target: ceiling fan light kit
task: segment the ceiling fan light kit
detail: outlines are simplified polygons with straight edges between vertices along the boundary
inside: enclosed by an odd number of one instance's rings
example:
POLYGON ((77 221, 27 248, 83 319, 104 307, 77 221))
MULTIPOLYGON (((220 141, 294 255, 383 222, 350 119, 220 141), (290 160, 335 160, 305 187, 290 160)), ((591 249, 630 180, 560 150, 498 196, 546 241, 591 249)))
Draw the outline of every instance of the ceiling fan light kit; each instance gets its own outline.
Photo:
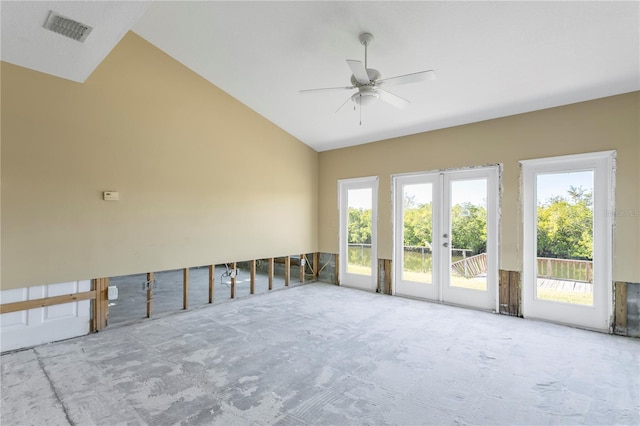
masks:
POLYGON ((348 98, 336 112, 338 112, 350 99, 355 105, 366 106, 374 104, 379 99, 399 109, 404 109, 409 103, 409 101, 383 89, 379 86, 385 86, 418 83, 423 81, 435 79, 435 72, 432 70, 423 71, 382 79, 381 74, 378 70, 367 67, 368 63, 368 47, 375 37, 370 33, 365 32, 360 34, 358 38, 360 42, 365 48, 365 53, 364 62, 356 60, 347 60, 347 63, 352 72, 350 80, 352 86, 302 90, 299 93, 309 93, 321 91, 346 90, 350 90, 357 89, 357 91, 348 98))
POLYGON ((371 87, 362 87, 359 91, 351 96, 351 100, 358 105, 365 106, 370 105, 380 98, 380 94, 371 87))

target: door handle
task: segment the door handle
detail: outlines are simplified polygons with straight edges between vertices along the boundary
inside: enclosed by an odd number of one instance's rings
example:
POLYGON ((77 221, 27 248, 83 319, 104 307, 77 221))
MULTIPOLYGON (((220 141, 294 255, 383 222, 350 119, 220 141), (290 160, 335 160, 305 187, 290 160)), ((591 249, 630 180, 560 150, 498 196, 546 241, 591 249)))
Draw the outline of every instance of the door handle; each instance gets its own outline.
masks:
POLYGON ((443 242, 443 247, 448 247, 449 245, 446 241, 444 244, 443 242))

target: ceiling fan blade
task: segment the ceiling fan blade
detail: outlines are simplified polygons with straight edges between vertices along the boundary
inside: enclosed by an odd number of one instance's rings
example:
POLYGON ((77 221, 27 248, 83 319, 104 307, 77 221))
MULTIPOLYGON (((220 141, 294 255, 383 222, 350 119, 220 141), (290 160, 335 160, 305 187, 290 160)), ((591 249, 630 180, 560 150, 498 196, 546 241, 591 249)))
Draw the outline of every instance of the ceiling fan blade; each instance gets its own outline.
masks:
POLYGON ((355 86, 347 86, 345 87, 336 87, 324 88, 310 89, 300 90, 299 93, 303 94, 316 92, 323 91, 344 90, 350 90, 355 88, 355 86))
POLYGON ((384 101, 397 108, 402 109, 406 108, 410 103, 409 101, 396 95, 389 92, 381 89, 376 89, 380 96, 380 99, 384 101))
POLYGON ((431 70, 426 70, 428 71, 424 71, 387 78, 377 81, 377 85, 395 85, 416 83, 428 80, 436 80, 435 71, 431 70))
POLYGON ((364 65, 361 61, 353 60, 346 60, 357 82, 361 84, 369 84, 370 82, 369 77, 366 70, 364 65))
POLYGON ((351 100, 351 96, 349 97, 348 97, 344 103, 334 112, 337 113, 351 100))

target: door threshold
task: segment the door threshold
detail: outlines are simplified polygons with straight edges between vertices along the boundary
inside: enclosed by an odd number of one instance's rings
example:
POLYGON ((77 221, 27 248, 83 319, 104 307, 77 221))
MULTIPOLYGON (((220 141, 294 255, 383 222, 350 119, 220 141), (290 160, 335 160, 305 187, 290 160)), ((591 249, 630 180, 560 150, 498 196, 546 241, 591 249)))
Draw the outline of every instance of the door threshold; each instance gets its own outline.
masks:
POLYGON ((420 301, 442 305, 449 306, 466 309, 469 309, 482 312, 491 313, 498 313, 493 309, 485 309, 477 307, 471 306, 436 300, 414 296, 395 293, 394 296, 420 301))

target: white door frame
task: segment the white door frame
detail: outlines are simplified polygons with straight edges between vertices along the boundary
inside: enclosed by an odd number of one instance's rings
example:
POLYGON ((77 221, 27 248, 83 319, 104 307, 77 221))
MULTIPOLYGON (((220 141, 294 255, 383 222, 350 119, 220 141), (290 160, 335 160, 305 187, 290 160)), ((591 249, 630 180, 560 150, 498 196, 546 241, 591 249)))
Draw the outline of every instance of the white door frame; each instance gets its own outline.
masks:
POLYGON ((500 165, 485 166, 417 173, 392 175, 392 187, 394 204, 393 213, 393 248, 394 282, 391 294, 421 298, 475 308, 499 311, 498 265, 500 189, 499 185, 500 165), (487 292, 479 303, 464 303, 444 299, 447 292, 456 298, 468 292, 471 298, 478 291, 459 288, 444 287, 448 285, 449 257, 441 254, 442 243, 451 241, 442 239, 444 233, 451 235, 449 216, 449 197, 450 188, 444 188, 450 179, 444 178, 449 175, 452 179, 487 178, 487 292), (433 259, 432 274, 434 282, 431 288, 416 283, 402 282, 402 265, 403 259, 401 250, 403 230, 402 208, 403 204, 402 188, 404 184, 419 183, 433 183, 433 228, 432 243, 433 259), (398 293, 398 283, 402 289, 398 293))
MULTIPOLYGON (((487 244, 486 248, 487 258, 487 290, 482 293, 478 290, 473 290, 450 285, 450 256, 441 256, 442 286, 441 299, 454 304, 499 312, 498 258, 499 236, 499 174, 500 166, 494 166, 455 170, 443 175, 442 229, 451 237, 452 233, 450 220, 451 198, 451 190, 450 183, 457 180, 468 180, 482 178, 486 178, 487 190, 486 210, 487 214, 487 244)), ((447 241, 451 241, 450 237, 447 241)))
POLYGON ((371 291, 375 291, 377 287, 378 272, 377 257, 377 224, 378 192, 379 180, 377 176, 338 180, 338 189, 339 229, 339 264, 338 277, 340 285, 371 291), (348 258, 347 225, 348 223, 348 191, 354 189, 368 189, 369 187, 372 191, 371 256, 371 276, 360 275, 347 272, 348 258))
POLYGON ((441 251, 434 249, 440 246, 441 242, 439 227, 441 212, 440 204, 442 183, 442 177, 440 172, 429 172, 425 173, 416 173, 397 175, 392 176, 392 190, 394 203, 393 210, 393 250, 392 254, 393 276, 392 295, 397 295, 441 301, 441 283, 435 279, 439 276, 441 264, 440 259, 441 251), (403 199, 404 195, 403 191, 404 185, 419 184, 432 184, 432 279, 432 283, 426 284, 402 280, 404 260, 404 241, 403 199))
POLYGON ((615 204, 614 189, 616 150, 520 161, 522 178, 523 220, 523 243, 522 310, 524 317, 534 318, 602 331, 610 331, 613 314, 612 262, 613 256, 613 218, 611 212, 615 204), (594 170, 593 219, 593 237, 594 281, 593 306, 588 306, 543 300, 536 298, 537 282, 537 206, 536 176, 540 173, 556 173, 577 171, 582 170, 594 170))

